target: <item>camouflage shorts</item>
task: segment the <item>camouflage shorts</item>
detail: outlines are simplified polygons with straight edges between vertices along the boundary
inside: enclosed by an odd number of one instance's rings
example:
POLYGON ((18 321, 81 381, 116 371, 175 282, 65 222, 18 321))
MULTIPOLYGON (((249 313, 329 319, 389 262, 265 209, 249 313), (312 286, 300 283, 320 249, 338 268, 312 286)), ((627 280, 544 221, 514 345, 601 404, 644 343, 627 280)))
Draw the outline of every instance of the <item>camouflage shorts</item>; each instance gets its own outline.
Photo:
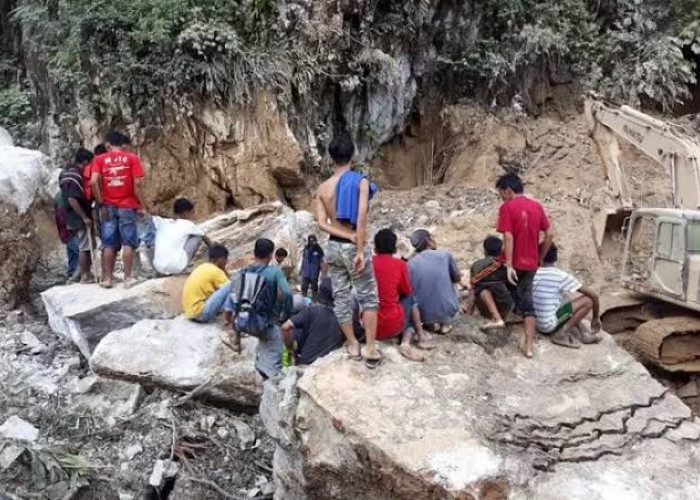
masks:
POLYGON ((329 266, 333 287, 334 311, 339 323, 343 324, 352 323, 352 297, 351 293, 354 288, 359 303, 363 309, 376 310, 379 304, 376 284, 373 273, 370 250, 365 250, 365 269, 360 273, 355 273, 353 269, 353 262, 357 248, 354 244, 330 240, 327 247, 326 260, 329 266))

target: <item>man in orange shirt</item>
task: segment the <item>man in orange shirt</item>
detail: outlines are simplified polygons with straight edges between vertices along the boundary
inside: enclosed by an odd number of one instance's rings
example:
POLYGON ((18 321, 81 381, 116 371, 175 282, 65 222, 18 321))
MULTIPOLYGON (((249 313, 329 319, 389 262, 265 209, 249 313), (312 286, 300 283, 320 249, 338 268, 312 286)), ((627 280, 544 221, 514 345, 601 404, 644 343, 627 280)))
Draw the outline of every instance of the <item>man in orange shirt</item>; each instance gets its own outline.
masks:
POLYGON ((117 131, 110 131, 105 138, 107 153, 97 157, 91 173, 92 195, 100 206, 102 253, 102 279, 100 286, 111 289, 113 282, 113 276, 116 254, 119 248, 123 248, 124 278, 124 288, 129 288, 137 282, 131 276, 135 250, 139 245, 137 226, 137 217, 144 212, 139 186, 144 175, 144 171, 138 156, 128 150, 131 143, 129 136, 117 131))

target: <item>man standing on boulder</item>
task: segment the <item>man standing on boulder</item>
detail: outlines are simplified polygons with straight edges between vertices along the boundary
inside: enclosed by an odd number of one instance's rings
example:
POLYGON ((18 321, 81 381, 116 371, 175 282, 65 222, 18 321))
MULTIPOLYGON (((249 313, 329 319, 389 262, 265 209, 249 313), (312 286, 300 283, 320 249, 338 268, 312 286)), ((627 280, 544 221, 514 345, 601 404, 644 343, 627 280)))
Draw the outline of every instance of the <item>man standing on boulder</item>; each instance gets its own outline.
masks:
POLYGON ((353 332, 351 291, 354 287, 361 308, 366 340, 364 356, 366 367, 375 368, 381 363, 381 354, 377 349, 375 341, 377 326, 378 295, 372 267, 370 251, 366 246, 366 241, 370 200, 377 188, 362 174, 353 170, 351 162, 355 151, 352 139, 345 133, 334 138, 329 147, 329 153, 334 165, 334 174, 318 187, 316 199, 316 217, 321 229, 330 235, 326 258, 333 281, 334 311, 347 341, 347 349, 351 359, 362 360, 361 347, 353 332))
POLYGON ((94 198, 100 206, 102 253, 102 279, 100 286, 110 289, 113 285, 113 272, 118 249, 123 247, 124 279, 124 287, 129 288, 137 282, 131 277, 135 250, 139 247, 137 224, 137 218, 143 214, 143 199, 139 189, 144 173, 139 156, 127 150, 131 143, 129 136, 117 131, 110 131, 106 137, 106 145, 108 152, 97 157, 91 176, 92 190, 94 198))
POLYGON ((496 181, 496 188, 503 201, 499 210, 497 230, 504 235, 504 251, 498 260, 506 265, 507 279, 513 288, 516 307, 524 317, 525 327, 525 338, 524 353, 527 358, 533 357, 535 325, 535 313, 532 297, 532 284, 537 269, 552 243, 550 224, 543 207, 538 201, 525 196, 522 180, 516 174, 505 174, 496 181), (540 244, 540 232, 544 232, 544 238, 540 244))
POLYGON ((66 228, 75 234, 79 251, 80 283, 86 283, 94 279, 90 274, 91 260, 91 253, 93 241, 92 236, 91 203, 86 195, 83 180, 83 169, 90 164, 93 158, 92 152, 80 147, 76 152, 72 163, 62 171, 59 177, 59 183, 63 204, 66 208, 66 228))

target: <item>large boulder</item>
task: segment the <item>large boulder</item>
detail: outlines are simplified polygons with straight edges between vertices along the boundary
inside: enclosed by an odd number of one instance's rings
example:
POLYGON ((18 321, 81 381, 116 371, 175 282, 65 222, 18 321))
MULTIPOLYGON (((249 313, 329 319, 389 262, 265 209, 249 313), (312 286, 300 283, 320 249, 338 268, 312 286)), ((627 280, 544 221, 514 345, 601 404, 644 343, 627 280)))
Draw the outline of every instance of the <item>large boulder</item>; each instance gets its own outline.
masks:
POLYGON ((270 202, 246 209, 234 210, 201 223, 199 226, 211 240, 220 242, 225 244, 231 252, 230 259, 231 267, 238 267, 252 259, 254 243, 259 238, 268 238, 275 242, 276 247, 285 247, 289 252, 289 259, 296 264, 302 256, 300 252, 304 245, 309 234, 321 235, 313 215, 306 211, 295 211, 279 202, 270 202))
POLYGON ((573 351, 540 341, 536 358, 528 361, 519 354, 515 341, 490 356, 478 345, 458 340, 474 335, 474 327, 459 324, 451 338, 443 339, 425 364, 409 363, 398 354, 395 347, 383 346, 384 364, 373 372, 337 351, 304 371, 293 371, 277 384, 267 381, 261 407, 262 420, 277 443, 274 461, 277 498, 434 499, 451 498, 472 499, 529 498, 546 499, 681 499, 698 498, 700 479, 692 472, 700 466, 700 423, 679 399, 653 379, 641 365, 605 335, 603 343, 573 351))
POLYGON ((40 294, 48 315, 49 326, 56 332, 75 344, 88 360, 96 346, 108 332, 129 327, 143 319, 165 319, 172 318, 180 312, 179 298, 182 278, 176 278, 150 280, 128 289, 118 286, 112 289, 104 289, 95 284, 88 284, 61 286, 54 287, 40 294))
POLYGON ((0 263, 0 308, 6 306, 13 307, 28 297, 29 284, 42 252, 38 232, 38 226, 35 216, 43 209, 43 205, 55 191, 57 184, 57 170, 50 167, 47 157, 39 151, 13 146, 6 132, 0 140, 0 263))
POLYGON ((181 316, 171 320, 143 320, 128 328, 112 332, 104 338, 92 355, 90 363, 93 372, 103 376, 117 378, 150 386, 158 386, 185 392, 195 390, 197 395, 236 406, 249 407, 258 405, 262 390, 262 379, 254 368, 257 340, 250 337, 242 338, 242 354, 236 354, 219 340, 221 329, 217 324, 197 324, 181 316))

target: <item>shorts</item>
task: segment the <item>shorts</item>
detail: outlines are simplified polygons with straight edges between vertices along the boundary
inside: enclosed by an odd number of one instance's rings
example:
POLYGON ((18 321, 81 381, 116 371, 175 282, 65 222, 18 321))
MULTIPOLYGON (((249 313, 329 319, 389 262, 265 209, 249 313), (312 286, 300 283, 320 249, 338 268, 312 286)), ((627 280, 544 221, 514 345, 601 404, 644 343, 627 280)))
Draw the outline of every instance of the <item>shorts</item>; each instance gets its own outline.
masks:
POLYGON ((136 222, 138 239, 148 248, 153 248, 155 240, 156 230, 153 219, 150 215, 145 215, 139 216, 137 213, 136 222))
POLYGON ((412 308, 418 304, 412 295, 400 298, 400 304, 403 310, 403 316, 404 318, 402 326, 399 331, 390 336, 392 338, 399 337, 407 330, 411 328, 412 312, 412 308))
POLYGON ((538 331, 549 334, 555 332, 573 316, 573 306, 572 302, 566 302, 559 307, 554 315, 543 320, 538 317, 537 326, 538 331))
POLYGON ((75 232, 75 236, 77 240, 78 246, 79 251, 84 252, 88 252, 91 250, 90 245, 90 240, 88 230, 84 229, 80 229, 75 232))
POLYGON ((514 299, 505 282, 480 282, 475 287, 475 293, 476 297, 475 302, 477 308, 482 316, 486 318, 490 317, 490 313, 482 300, 480 299, 479 294, 486 289, 490 291, 500 316, 505 319, 508 314, 514 310, 514 299))
POLYGON ((352 297, 351 293, 354 289, 356 298, 363 310, 377 310, 379 305, 376 281, 374 277, 370 251, 365 249, 365 267, 361 273, 354 273, 353 260, 357 251, 356 244, 329 240, 326 255, 332 281, 335 314, 338 321, 341 325, 351 323, 353 316, 352 297))
POLYGON ((517 275, 518 281, 516 285, 508 284, 508 287, 514 300, 517 311, 524 317, 535 317, 535 312, 532 297, 532 292, 533 282, 536 271, 527 271, 517 270, 517 275))
POLYGON ((105 248, 118 248, 122 246, 127 246, 138 249, 139 241, 137 226, 137 214, 135 209, 128 209, 105 205, 104 207, 107 213, 106 219, 101 221, 101 234, 102 246, 105 248))

